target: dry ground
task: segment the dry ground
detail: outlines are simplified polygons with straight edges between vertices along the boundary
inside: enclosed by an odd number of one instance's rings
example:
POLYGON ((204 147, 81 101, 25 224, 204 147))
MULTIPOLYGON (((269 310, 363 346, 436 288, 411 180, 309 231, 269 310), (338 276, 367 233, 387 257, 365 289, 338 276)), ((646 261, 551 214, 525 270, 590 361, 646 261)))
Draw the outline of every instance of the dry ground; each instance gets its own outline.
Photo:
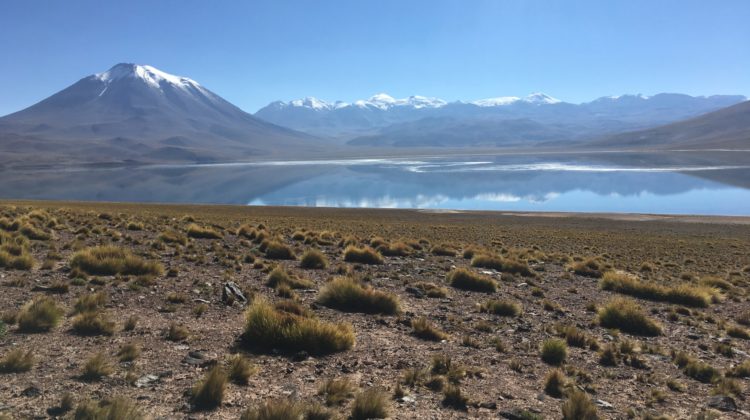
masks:
MULTIPOLYGON (((246 409, 271 400, 288 399, 324 403, 317 389, 329 378, 348 378, 356 387, 354 394, 376 386, 392 396, 398 383, 407 396, 388 401, 391 418, 562 418, 561 407, 573 389, 586 391, 601 418, 691 418, 705 411, 714 394, 730 396, 737 411, 711 411, 707 418, 738 418, 749 415, 750 403, 744 399, 749 379, 732 376, 734 367, 749 359, 750 340, 728 336, 728 331, 750 321, 750 225, 748 219, 590 216, 324 209, 47 202, 0 202, 0 230, 9 238, 36 236, 20 228, 28 225, 49 238, 29 239, 24 246, 35 262, 31 269, 0 268, 0 310, 12 316, 36 296, 49 296, 65 310, 60 323, 48 332, 26 333, 7 319, 0 337, 0 359, 14 349, 32 350, 35 362, 28 372, 0 373, 0 418, 44 418, 70 392, 77 404, 119 395, 134 401, 142 414, 156 418, 238 418, 246 409), (354 348, 324 356, 245 352, 238 344, 247 305, 222 301, 223 284, 234 281, 249 296, 276 302, 286 299, 265 284, 271 267, 280 266, 315 285, 293 292, 293 298, 320 320, 351 323, 356 337, 354 348), (650 338, 599 327, 596 311, 618 294, 600 289, 598 273, 588 277, 571 272, 573 263, 593 259, 600 271, 623 270, 650 284, 709 286, 713 302, 704 308, 636 298, 646 314, 661 325, 663 334, 650 338), (349 276, 398 298, 402 310, 398 315, 365 314, 340 311, 315 303, 320 289, 334 276, 349 276), (126 275, 100 276, 70 269, 73 254, 97 245, 114 245, 162 265, 165 273, 155 277, 126 275), (190 390, 213 365, 225 366, 230 354, 243 353, 258 367, 246 385, 228 384, 220 407, 202 412, 191 406, 190 390), (443 393, 429 388, 430 374, 412 386, 401 379, 407 371, 428 368, 435 355, 447 355, 466 372, 454 379, 468 400, 465 410, 444 405, 443 393), (540 360, 540 348, 545 340, 560 336, 560 328, 575 326, 585 335, 585 347, 567 346, 568 356, 560 368, 568 385, 560 399, 544 394, 545 378, 554 367, 540 360), (102 291, 107 294, 103 310, 116 325, 113 335, 84 336, 73 332, 73 309, 78 297, 102 291), (383 265, 370 265, 344 262, 342 240, 353 235, 361 246, 375 238, 413 243, 408 256, 386 257, 383 265), (534 271, 531 277, 472 266, 462 252, 473 247, 525 264, 534 271), (274 235, 294 250, 297 260, 267 259, 261 244, 236 233, 245 224, 274 235), (498 290, 490 294, 451 288, 445 275, 458 266, 497 280, 498 290), (673 362, 673 353, 681 351, 717 369, 719 373, 706 383, 694 379, 673 362), (219 232, 219 238, 189 238, 186 245, 166 243, 158 236, 167 229, 185 234, 192 223, 219 232), (103 352, 114 369, 99 381, 85 381, 80 378, 82 366, 96 352, 103 352), (448 335, 444 341, 427 341, 414 336, 410 321, 423 316, 448 335), (490 299, 511 300, 523 309, 518 317, 503 317, 479 311, 479 306, 490 299), (326 269, 300 269, 299 257, 309 248, 319 248, 330 260, 326 269), (624 351, 616 367, 601 364, 600 351, 611 344, 624 351), (143 350, 134 362, 118 363, 117 350, 132 342, 143 350), (431 282, 447 289, 446 297, 420 296, 416 283, 431 282), (164 338, 171 323, 188 329, 188 339, 177 342, 164 338), (438 244, 456 249, 456 256, 434 255, 430 250, 438 244), (136 329, 122 330, 129 317, 138 317, 136 329), (149 374, 156 380, 135 386, 149 374)), ((352 398, 329 409, 339 417, 350 416, 352 398)))

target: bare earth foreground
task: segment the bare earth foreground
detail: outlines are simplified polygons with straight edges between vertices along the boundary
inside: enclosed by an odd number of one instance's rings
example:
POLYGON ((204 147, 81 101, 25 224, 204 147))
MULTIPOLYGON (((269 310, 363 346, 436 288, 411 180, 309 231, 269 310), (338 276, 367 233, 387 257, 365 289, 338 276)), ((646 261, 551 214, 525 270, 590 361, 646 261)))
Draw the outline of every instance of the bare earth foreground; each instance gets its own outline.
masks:
POLYGON ((0 418, 91 417, 127 410, 130 403, 146 418, 303 418, 365 418, 388 413, 389 418, 507 418, 512 419, 563 418, 565 404, 571 418, 618 418, 745 418, 750 410, 747 396, 750 346, 750 220, 743 218, 484 213, 251 207, 0 201, 0 418), (286 403, 293 416, 265 417, 257 408, 278 409, 286 403), (303 333, 305 324, 328 328, 329 334, 303 333))

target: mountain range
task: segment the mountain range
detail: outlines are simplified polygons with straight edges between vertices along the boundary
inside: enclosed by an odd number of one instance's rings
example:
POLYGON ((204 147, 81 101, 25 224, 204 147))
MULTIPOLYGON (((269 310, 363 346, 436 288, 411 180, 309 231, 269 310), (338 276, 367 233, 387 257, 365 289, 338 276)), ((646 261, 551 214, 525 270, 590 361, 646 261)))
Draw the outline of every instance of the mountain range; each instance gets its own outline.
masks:
POLYGON ((42 101, 18 112, 0 118, 0 164, 164 162, 215 162, 259 159, 342 156, 402 155, 407 147, 419 152, 475 147, 524 149, 528 148, 641 149, 707 148, 750 149, 750 103, 741 95, 690 96, 681 94, 629 95, 601 98, 581 104, 571 104, 542 93, 534 93, 525 97, 506 96, 469 101, 449 101, 420 95, 397 99, 385 94, 377 94, 365 100, 328 102, 311 97, 287 102, 275 101, 251 115, 189 78, 169 74, 147 65, 120 63, 104 72, 91 75, 42 101))

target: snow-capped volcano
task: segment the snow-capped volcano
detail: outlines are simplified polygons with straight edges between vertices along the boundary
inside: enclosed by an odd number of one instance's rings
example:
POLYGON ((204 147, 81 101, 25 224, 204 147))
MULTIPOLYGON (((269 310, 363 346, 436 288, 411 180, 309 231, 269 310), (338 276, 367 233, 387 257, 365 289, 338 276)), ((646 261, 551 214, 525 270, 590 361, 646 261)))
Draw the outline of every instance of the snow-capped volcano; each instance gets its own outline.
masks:
POLYGON ((45 144, 39 147, 52 148, 64 152, 85 146, 112 160, 129 159, 140 159, 145 155, 173 156, 180 160, 209 158, 227 153, 239 156, 258 153, 287 145, 299 146, 310 142, 308 136, 261 120, 245 112, 189 78, 170 74, 148 65, 120 63, 105 71, 88 76, 67 88, 30 107, 0 119, 0 135, 10 133, 17 136, 31 136, 45 144))

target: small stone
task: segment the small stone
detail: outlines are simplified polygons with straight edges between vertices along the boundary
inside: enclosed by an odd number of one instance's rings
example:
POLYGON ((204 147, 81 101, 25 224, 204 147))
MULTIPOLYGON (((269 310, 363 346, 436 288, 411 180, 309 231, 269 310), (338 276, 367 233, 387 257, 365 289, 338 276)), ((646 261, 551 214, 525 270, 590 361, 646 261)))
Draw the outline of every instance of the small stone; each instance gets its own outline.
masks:
POLYGON ((737 410, 737 406, 735 401, 732 397, 724 395, 717 395, 709 398, 708 402, 708 406, 725 412, 737 410))
POLYGON ((41 390, 32 384, 21 392, 21 395, 25 397, 36 397, 40 395, 41 395, 41 390))
POLYGON ((137 388, 141 388, 151 384, 159 380, 159 376, 154 375, 150 374, 147 374, 137 379, 134 384, 137 388))
POLYGON ((612 409, 613 407, 614 406, 610 403, 606 401, 599 399, 598 398, 595 402, 596 405, 602 408, 607 409, 612 409))

